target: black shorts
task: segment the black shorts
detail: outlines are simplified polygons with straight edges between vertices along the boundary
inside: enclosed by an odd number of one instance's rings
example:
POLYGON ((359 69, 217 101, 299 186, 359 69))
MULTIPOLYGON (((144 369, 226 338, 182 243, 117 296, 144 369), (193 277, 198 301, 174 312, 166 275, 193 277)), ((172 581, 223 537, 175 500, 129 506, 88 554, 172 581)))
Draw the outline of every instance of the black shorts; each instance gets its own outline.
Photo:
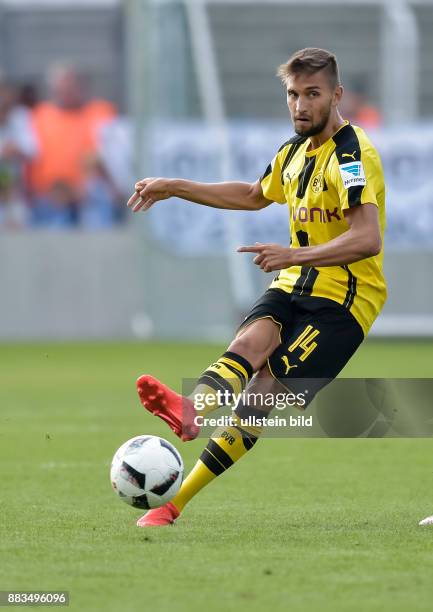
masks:
POLYGON ((240 325, 239 330, 261 318, 272 318, 280 327, 281 343, 268 359, 268 365, 273 377, 277 379, 291 392, 297 393, 308 389, 308 403, 312 400, 315 394, 338 375, 365 338, 360 325, 347 309, 330 299, 308 296, 300 296, 288 293, 278 288, 271 288, 255 303, 251 311, 240 325))

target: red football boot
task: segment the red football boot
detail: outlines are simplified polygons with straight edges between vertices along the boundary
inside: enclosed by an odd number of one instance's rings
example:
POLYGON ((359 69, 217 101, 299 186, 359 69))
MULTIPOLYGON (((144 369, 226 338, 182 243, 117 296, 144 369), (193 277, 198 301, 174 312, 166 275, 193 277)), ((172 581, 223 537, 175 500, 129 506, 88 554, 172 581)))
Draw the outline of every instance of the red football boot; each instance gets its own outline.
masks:
POLYGON ((180 513, 176 507, 171 503, 169 502, 161 507, 150 510, 137 521, 137 526, 140 527, 163 526, 174 524, 180 513))
POLYGON ((140 400, 142 404, 148 411, 164 420, 178 437, 185 441, 193 440, 199 435, 200 427, 194 423, 196 412, 193 402, 187 398, 175 392, 155 378, 149 375, 143 375, 138 378, 136 383, 140 400))

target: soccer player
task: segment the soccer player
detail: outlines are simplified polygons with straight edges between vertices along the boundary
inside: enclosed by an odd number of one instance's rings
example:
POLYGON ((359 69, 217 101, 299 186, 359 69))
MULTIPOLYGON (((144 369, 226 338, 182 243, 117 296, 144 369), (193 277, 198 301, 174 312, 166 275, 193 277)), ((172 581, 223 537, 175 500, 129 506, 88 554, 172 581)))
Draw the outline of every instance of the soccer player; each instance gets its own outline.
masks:
MULTIPOLYGON (((297 393, 301 380, 310 391, 310 398, 337 376, 362 342, 386 300, 386 287, 382 269, 385 216, 385 191, 382 167, 378 153, 362 129, 344 120, 337 109, 343 94, 336 57, 325 49, 307 48, 297 52, 277 71, 287 91, 287 102, 296 135, 282 145, 260 179, 252 184, 237 182, 206 184, 177 179, 147 178, 138 182, 127 205, 135 212, 148 210, 155 202, 175 196, 196 203, 228 210, 259 210, 274 202, 288 205, 290 217, 290 247, 276 244, 259 244, 240 247, 238 252, 255 254, 254 261, 264 272, 278 272, 269 288, 255 304, 225 353, 202 374, 193 393, 186 399, 151 376, 141 376, 137 382, 140 400, 147 410, 165 420, 174 432, 185 441, 195 438, 199 433, 194 399, 206 397, 202 416, 217 408, 213 397, 224 391, 236 394, 247 392, 275 393, 283 389, 297 393)), ((269 408, 252 406, 241 402, 234 411, 232 426, 217 428, 195 466, 172 501, 161 508, 150 510, 136 524, 141 527, 172 524, 193 496, 236 462, 253 447, 262 429, 257 426, 244 426, 246 416, 262 417, 269 408)))

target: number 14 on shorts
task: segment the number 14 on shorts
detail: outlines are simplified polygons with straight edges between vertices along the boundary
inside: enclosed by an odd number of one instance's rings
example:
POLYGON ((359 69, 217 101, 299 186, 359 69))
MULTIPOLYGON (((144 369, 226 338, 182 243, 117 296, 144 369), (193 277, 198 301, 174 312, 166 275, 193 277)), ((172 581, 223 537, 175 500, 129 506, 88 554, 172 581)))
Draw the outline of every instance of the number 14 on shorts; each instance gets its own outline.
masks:
POLYGON ((288 347, 288 351, 291 353, 299 347, 303 351, 300 357, 299 356, 300 361, 305 361, 308 357, 315 349, 317 346, 317 342, 313 341, 320 333, 319 329, 315 329, 312 325, 307 325, 303 332, 299 335, 297 339, 288 347))

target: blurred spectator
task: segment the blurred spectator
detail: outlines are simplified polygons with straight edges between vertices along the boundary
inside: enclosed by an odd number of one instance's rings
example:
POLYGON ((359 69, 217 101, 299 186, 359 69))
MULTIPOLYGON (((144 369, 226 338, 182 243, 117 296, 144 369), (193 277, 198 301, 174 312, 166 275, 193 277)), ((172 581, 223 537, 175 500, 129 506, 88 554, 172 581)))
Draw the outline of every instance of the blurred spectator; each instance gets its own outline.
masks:
POLYGON ((18 184, 9 173, 0 173, 0 229, 13 230, 24 228, 28 224, 29 218, 29 210, 20 193, 18 184))
POLYGON ((55 181, 50 190, 46 194, 35 197, 32 210, 32 224, 36 226, 44 226, 57 229, 66 228, 76 225, 78 221, 78 206, 75 189, 65 181, 55 181))
POLYGON ((36 140, 33 131, 28 110, 16 103, 17 98, 15 89, 10 85, 4 82, 0 84, 0 174, 3 178, 3 186, 5 183, 5 176, 9 176, 9 183, 15 185, 19 182, 23 185, 25 178, 26 165, 37 152, 36 140))
POLYGON ((380 112, 373 104, 369 102, 365 94, 360 90, 345 90, 339 108, 343 118, 348 119, 352 124, 357 125, 366 129, 372 129, 379 128, 382 124, 382 118, 380 112))
POLYGON ((116 113, 113 104, 103 100, 86 100, 83 83, 74 69, 66 66, 56 66, 50 70, 48 80, 50 100, 37 104, 33 110, 33 124, 38 142, 39 152, 31 166, 31 186, 34 192, 39 195, 47 193, 57 181, 65 181, 78 192, 83 183, 83 160, 87 154, 95 152, 97 148, 98 129, 107 121, 114 117, 116 113))
POLYGON ((88 229, 101 229, 113 226, 117 219, 117 210, 120 197, 116 191, 112 182, 101 159, 96 155, 88 155, 83 163, 85 175, 82 198, 80 203, 79 220, 81 227, 88 229))

